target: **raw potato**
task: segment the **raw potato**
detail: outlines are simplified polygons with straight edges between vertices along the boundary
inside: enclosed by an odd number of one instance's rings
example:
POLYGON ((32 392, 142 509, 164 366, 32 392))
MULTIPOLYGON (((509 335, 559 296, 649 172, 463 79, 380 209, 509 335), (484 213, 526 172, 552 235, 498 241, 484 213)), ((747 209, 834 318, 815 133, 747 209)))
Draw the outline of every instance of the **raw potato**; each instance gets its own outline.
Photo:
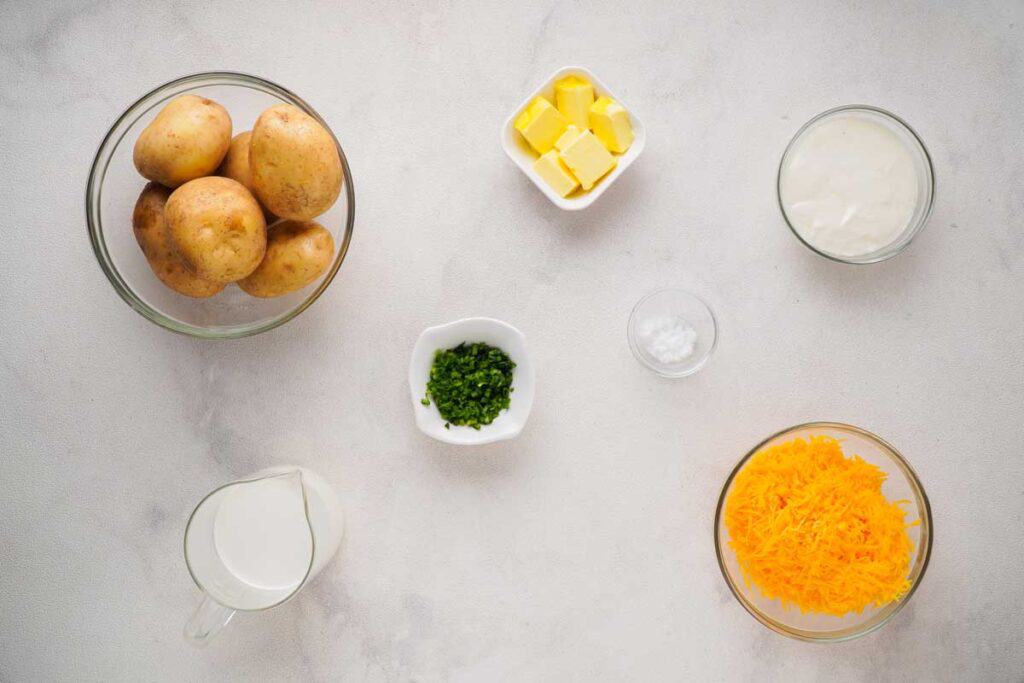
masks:
POLYGON ((211 176, 191 181, 175 190, 167 201, 165 213, 172 245, 186 267, 201 278, 220 283, 232 282, 247 276, 259 265, 266 251, 266 225, 261 208, 256 200, 243 185, 233 179, 211 176))
POLYGON ((269 229, 266 256, 254 272, 238 282, 239 287, 252 296, 266 298, 279 296, 298 290, 315 281, 331 265, 334 254, 334 245, 331 233, 316 222, 282 221, 269 229))
POLYGON ((217 175, 233 179, 247 188, 250 192, 254 193, 249 161, 249 147, 252 131, 246 131, 237 135, 231 140, 229 148, 220 166, 217 171, 217 175))
POLYGON ((165 204, 172 191, 156 183, 149 183, 143 190, 138 199, 133 212, 133 228, 135 236, 152 270, 164 285, 179 293, 190 297, 201 298, 209 297, 221 291, 226 285, 205 280, 189 272, 181 262, 173 250, 168 237, 168 230, 164 215, 165 204))
POLYGON ((253 128, 250 144, 250 166, 255 194, 270 212, 282 218, 296 220, 309 220, 325 212, 334 204, 342 188, 343 173, 339 154, 333 137, 317 120, 292 105, 282 104, 268 109, 261 114, 253 128))
POLYGON ((212 174, 218 167, 228 150, 231 141, 232 123, 227 110, 215 101, 193 95, 182 95, 169 102, 140 135, 134 147, 133 160, 138 171, 146 178, 172 188, 177 187, 191 180, 212 174))
MULTIPOLYGON (((227 153, 217 171, 217 175, 233 179, 242 184, 255 196, 255 192, 252 182, 249 157, 251 130, 239 134, 232 139, 227 153)), ((268 224, 274 222, 277 218, 263 206, 265 218, 268 224)))

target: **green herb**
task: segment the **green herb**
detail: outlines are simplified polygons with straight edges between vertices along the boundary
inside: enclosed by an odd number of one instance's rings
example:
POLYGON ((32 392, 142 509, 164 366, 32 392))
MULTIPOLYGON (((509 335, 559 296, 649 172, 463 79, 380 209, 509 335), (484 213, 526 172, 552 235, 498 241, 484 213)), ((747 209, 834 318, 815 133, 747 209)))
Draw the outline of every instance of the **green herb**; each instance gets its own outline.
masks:
POLYGON ((502 410, 509 408, 512 381, 515 364, 503 350, 484 343, 464 343, 449 350, 436 350, 425 397, 420 402, 427 406, 432 400, 448 424, 469 426, 479 430, 481 426, 490 424, 502 410))

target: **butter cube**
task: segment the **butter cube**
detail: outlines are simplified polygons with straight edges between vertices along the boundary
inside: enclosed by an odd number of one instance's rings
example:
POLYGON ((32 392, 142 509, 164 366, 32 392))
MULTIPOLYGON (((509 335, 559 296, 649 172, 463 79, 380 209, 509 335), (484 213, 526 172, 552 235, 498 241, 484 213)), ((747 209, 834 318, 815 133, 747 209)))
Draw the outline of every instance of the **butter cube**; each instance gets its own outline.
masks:
POLYGON ((543 178, 561 197, 565 197, 579 187, 580 183, 561 160, 555 150, 550 150, 537 159, 533 166, 535 172, 543 178))
POLYGON ((559 152, 563 151, 574 140, 586 130, 585 128, 581 129, 572 124, 566 127, 566 131, 555 142, 554 148, 559 152))
POLYGON ((551 150, 555 142, 565 130, 568 124, 565 118, 549 101, 542 97, 537 97, 530 104, 516 119, 514 126, 540 155, 551 150))
POLYGON ((611 152, 620 153, 626 152, 634 140, 634 136, 627 111, 619 104, 610 98, 602 96, 590 107, 589 124, 594 133, 604 146, 611 152))
POLYGON ((588 129, 590 108, 594 101, 594 89, 590 83, 576 76, 569 76, 558 81, 555 86, 556 107, 570 123, 581 129, 588 129))
POLYGON ((566 145, 560 152, 560 157, 580 183, 584 190, 590 190, 597 181, 616 166, 617 162, 611 154, 589 130, 583 130, 566 145))

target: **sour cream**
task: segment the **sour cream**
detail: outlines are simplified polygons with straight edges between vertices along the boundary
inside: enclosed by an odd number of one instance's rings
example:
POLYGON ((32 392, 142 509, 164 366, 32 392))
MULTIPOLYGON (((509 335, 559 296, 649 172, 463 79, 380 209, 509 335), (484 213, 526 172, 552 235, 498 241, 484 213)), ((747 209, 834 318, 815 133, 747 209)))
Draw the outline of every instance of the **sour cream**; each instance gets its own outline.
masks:
POLYGON ((826 114, 813 121, 798 134, 784 156, 779 175, 780 202, 791 227, 806 242, 819 251, 842 258, 854 258, 876 253, 901 240, 926 213, 921 204, 930 202, 930 169, 924 149, 911 131, 892 116, 870 109, 848 108, 826 114))

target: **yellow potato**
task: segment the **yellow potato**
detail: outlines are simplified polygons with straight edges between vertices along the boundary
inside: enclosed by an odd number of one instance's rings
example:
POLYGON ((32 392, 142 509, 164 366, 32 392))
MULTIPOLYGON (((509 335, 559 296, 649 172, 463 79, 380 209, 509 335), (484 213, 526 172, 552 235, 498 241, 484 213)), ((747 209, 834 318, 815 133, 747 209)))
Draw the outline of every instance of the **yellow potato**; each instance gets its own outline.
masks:
POLYGON ((280 296, 298 290, 315 281, 333 263, 334 245, 331 233, 316 222, 283 221, 269 228, 266 256, 254 272, 237 283, 242 290, 253 296, 265 298, 280 296))
POLYGON ((217 171, 217 175, 233 179, 245 186, 250 192, 254 192, 249 162, 249 147, 252 131, 246 131, 237 135, 231 140, 229 148, 220 166, 217 171))
POLYGON ((190 181, 174 191, 166 202, 165 214, 172 245, 186 268, 204 279, 221 283, 236 281, 248 275, 260 264, 266 249, 266 225, 262 210, 255 198, 238 182, 228 178, 211 176, 190 181))
POLYGON ((334 204, 342 188, 343 173, 339 154, 333 137, 317 120, 292 105, 282 104, 268 109, 261 114, 254 126, 250 143, 250 167, 256 196, 269 211, 282 218, 296 220, 309 220, 325 212, 334 204))
MULTIPOLYGON (((217 171, 217 175, 233 179, 245 186, 255 197, 255 191, 253 185, 249 159, 250 141, 252 134, 251 130, 239 134, 232 139, 229 149, 217 171)), ((265 218, 268 224, 272 223, 277 218, 263 206, 265 218)))
POLYGON ((226 109, 214 101, 193 95, 182 95, 169 102, 140 135, 134 147, 133 160, 138 171, 146 178, 172 188, 177 187, 191 180, 212 174, 218 167, 228 150, 231 140, 232 122, 226 109))
POLYGON ((181 294, 196 298, 209 297, 221 291, 226 285, 205 280, 188 271, 178 258, 169 241, 167 225, 164 216, 164 209, 171 190, 156 183, 149 183, 143 190, 138 199, 133 212, 133 228, 136 239, 154 273, 164 285, 181 294))

